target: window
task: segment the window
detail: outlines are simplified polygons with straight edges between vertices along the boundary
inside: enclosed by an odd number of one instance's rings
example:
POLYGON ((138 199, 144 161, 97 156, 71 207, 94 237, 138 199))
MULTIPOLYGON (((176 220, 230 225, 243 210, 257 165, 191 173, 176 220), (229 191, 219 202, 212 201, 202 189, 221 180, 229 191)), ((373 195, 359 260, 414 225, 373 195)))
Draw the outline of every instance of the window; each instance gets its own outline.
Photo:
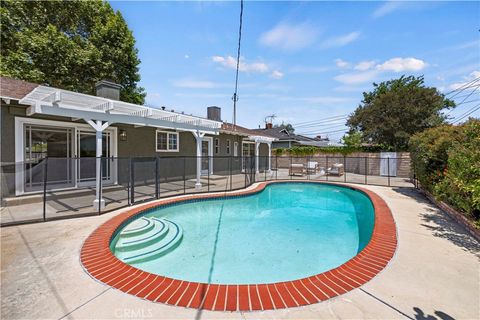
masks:
POLYGON ((215 154, 219 154, 220 153, 220 149, 219 140, 217 137, 215 140, 215 154))
POLYGON ((238 155, 238 142, 234 142, 234 156, 237 157, 238 155))
POLYGON ((178 152, 179 150, 179 144, 178 140, 179 138, 178 133, 174 132, 170 132, 158 131, 156 133, 156 151, 159 152, 178 152))
POLYGON ((231 142, 228 138, 227 140, 226 148, 226 152, 229 156, 231 152, 231 142))

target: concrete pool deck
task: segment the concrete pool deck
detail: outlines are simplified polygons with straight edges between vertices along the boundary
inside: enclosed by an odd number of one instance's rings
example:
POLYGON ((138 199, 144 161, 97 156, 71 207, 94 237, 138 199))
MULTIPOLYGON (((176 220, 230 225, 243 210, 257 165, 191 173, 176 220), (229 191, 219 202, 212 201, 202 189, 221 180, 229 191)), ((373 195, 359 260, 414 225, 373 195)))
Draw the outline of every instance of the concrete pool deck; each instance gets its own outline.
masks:
POLYGON ((396 253, 388 266, 377 276, 361 287, 338 297, 310 306, 270 311, 252 312, 215 312, 175 307, 143 300, 111 288, 92 279, 83 269, 79 260, 80 249, 87 236, 102 223, 128 208, 98 216, 11 227, 1 229, 1 319, 36 319, 40 318, 93 319, 145 318, 158 319, 321 319, 343 318, 394 319, 400 318, 423 319, 477 319, 480 315, 480 265, 479 261, 480 245, 459 226, 442 213, 412 188, 404 187, 393 188, 373 186, 361 186, 377 193, 386 201, 390 208, 397 225, 398 245, 396 253))

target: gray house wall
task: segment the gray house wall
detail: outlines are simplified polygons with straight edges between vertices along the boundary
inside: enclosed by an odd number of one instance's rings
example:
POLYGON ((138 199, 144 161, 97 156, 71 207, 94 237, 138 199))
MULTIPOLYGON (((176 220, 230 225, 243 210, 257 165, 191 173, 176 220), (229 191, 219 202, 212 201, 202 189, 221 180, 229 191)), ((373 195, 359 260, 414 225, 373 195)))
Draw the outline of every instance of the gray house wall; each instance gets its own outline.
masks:
MULTIPOLYGON (((156 128, 150 127, 136 127, 124 124, 112 124, 111 127, 117 127, 118 136, 122 130, 126 130, 127 140, 122 142, 117 136, 117 168, 119 184, 129 180, 129 171, 132 165, 135 169, 135 181, 141 182, 148 182, 155 178, 155 161, 158 161, 159 175, 164 180, 174 180, 181 177, 194 178, 196 173, 196 140, 191 132, 179 132, 179 152, 156 152, 156 128), (129 157, 144 158, 142 159, 135 159, 135 163, 130 163, 129 157), (182 160, 177 158, 187 156, 193 158, 182 160), (157 155, 160 160, 154 160, 157 155)), ((71 122, 71 118, 40 115, 26 116, 26 107, 16 104, 5 104, 2 100, 0 111, 0 161, 2 165, 2 174, 5 178, 2 182, 2 195, 13 195, 15 187, 15 170, 23 170, 22 166, 15 166, 15 117, 23 117, 56 121, 71 122), (6 166, 7 162, 12 165, 6 166)), ((212 136, 213 159, 213 174, 227 174, 231 169, 233 174, 241 173, 241 152, 243 136, 221 133, 216 136, 212 136), (238 158, 230 160, 234 153, 234 142, 238 142, 238 158), (215 139, 219 139, 220 147, 220 152, 215 154, 215 139), (231 147, 230 154, 227 153, 227 140, 231 140, 231 147)), ((266 144, 260 144, 260 156, 268 156, 268 148, 266 144)), ((163 131, 172 131, 170 130, 159 129, 163 131)))

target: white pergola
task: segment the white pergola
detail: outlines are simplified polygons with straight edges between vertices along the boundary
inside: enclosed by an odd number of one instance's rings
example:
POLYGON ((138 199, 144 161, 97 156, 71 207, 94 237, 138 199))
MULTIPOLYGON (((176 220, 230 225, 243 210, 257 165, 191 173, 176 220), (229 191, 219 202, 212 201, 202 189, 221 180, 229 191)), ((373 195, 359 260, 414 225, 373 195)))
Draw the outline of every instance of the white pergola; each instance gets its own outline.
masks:
POLYGON ((255 153, 256 173, 259 173, 259 151, 260 143, 264 143, 268 145, 268 158, 269 156, 268 163, 268 172, 271 172, 271 150, 272 142, 277 140, 276 138, 263 136, 250 136, 249 135, 248 140, 256 142, 255 143, 255 153))
POLYGON ((200 188, 201 164, 201 150, 202 140, 205 134, 218 135, 221 127, 221 122, 139 105, 83 94, 46 86, 38 86, 18 102, 30 106, 27 110, 27 115, 40 114, 55 116, 70 117, 72 121, 83 120, 91 126, 96 132, 96 198, 93 204, 95 208, 103 208, 105 203, 100 194, 101 178, 100 173, 102 150, 102 133, 106 128, 115 123, 128 124, 136 126, 145 126, 191 132, 197 140, 197 157, 196 188, 200 188))

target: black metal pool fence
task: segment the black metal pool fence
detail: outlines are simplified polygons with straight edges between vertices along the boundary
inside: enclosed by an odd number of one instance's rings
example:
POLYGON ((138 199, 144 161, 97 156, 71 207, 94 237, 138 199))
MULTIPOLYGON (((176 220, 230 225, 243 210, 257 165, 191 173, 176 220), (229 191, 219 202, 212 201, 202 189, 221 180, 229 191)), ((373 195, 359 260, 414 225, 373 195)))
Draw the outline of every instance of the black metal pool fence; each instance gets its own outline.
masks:
POLYGON ((409 157, 394 158, 334 156, 324 155, 299 157, 291 156, 248 156, 238 157, 228 156, 198 157, 192 156, 164 157, 159 156, 155 157, 61 158, 49 157, 33 159, 20 163, 1 163, 1 226, 84 216, 97 215, 141 202, 179 195, 212 192, 225 192, 245 188, 256 182, 276 180, 304 180, 325 181, 402 187, 409 185, 413 178, 409 157), (97 159, 99 164, 100 180, 99 196, 96 189, 97 159), (104 199, 104 205, 92 205, 97 198, 104 199), (201 172, 199 182, 197 175, 197 165, 201 172))

